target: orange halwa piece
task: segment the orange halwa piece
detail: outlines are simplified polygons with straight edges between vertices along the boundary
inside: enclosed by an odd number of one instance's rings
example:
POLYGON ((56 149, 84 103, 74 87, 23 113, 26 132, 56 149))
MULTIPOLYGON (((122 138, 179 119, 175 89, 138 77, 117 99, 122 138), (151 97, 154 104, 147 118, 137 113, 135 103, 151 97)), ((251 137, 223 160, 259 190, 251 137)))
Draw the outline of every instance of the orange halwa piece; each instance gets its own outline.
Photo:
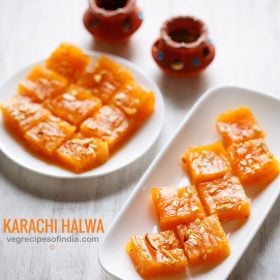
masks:
POLYGON ((125 141, 130 131, 130 123, 129 121, 122 111, 115 107, 106 105, 102 107, 95 113, 93 117, 88 119, 83 122, 80 128, 82 134, 88 137, 98 137, 107 142, 111 151, 115 149, 125 141))
POLYGON ((44 120, 49 116, 50 112, 42 107, 40 104, 32 103, 30 99, 26 97, 20 96, 19 95, 14 97, 10 100, 4 103, 2 106, 3 119, 5 124, 11 131, 15 133, 19 136, 22 137, 25 132, 32 127, 36 125, 40 122, 44 120))
POLYGON ((228 149, 229 156, 233 167, 234 171, 239 178, 242 183, 246 186, 258 185, 259 186, 265 186, 268 184, 279 175, 279 163, 275 157, 271 153, 265 143, 263 139, 255 139, 240 143, 235 143, 231 145, 228 149))
POLYGON ((221 177, 231 170, 231 167, 228 158, 227 154, 222 143, 220 142, 216 142, 209 145, 203 146, 191 147, 187 149, 183 157, 183 165, 186 170, 189 174, 191 178, 193 184, 197 184, 202 182, 207 181, 213 180, 221 177))
POLYGON ((155 98, 153 92, 141 87, 134 83, 130 83, 123 86, 115 93, 110 102, 112 104, 116 106, 124 112, 129 118, 133 118, 135 120, 140 124, 142 123, 153 113, 155 104, 155 98))
POLYGON ((246 195, 242 186, 238 178, 227 173, 223 178, 221 178, 211 181, 202 183, 197 186, 198 192, 205 209, 208 215, 215 214, 219 217, 220 221, 226 221, 239 218, 248 218, 250 214, 250 201, 246 195))
POLYGON ((94 112, 98 110, 102 105, 102 103, 100 99, 92 95, 90 91, 76 85, 71 85, 64 94, 60 95, 53 99, 45 101, 44 105, 49 109, 50 109, 53 114, 75 125, 79 125, 83 121, 94 114, 94 112))
POLYGON ((186 224, 193 221, 197 218, 204 218, 205 214, 201 202, 195 189, 192 185, 187 187, 173 188, 152 188, 151 191, 154 204, 158 216, 161 229, 165 230, 168 229, 174 229, 178 225, 182 224, 186 224))
POLYGON ((85 70, 90 60, 89 56, 85 55, 82 50, 75 46, 70 44, 63 43, 55 50, 47 60, 46 63, 46 67, 58 73, 66 78, 69 82, 75 82, 79 77, 85 70))
POLYGON ((216 122, 216 126, 218 131, 222 137, 225 144, 227 147, 233 143, 237 143, 246 141, 252 139, 263 138, 265 134, 260 128, 253 115, 249 108, 245 106, 241 106, 241 107, 231 110, 225 112, 219 115, 216 122))
POLYGON ((198 219, 188 225, 181 225, 177 227, 177 232, 180 240, 184 247, 184 250, 187 257, 188 261, 191 266, 199 265, 205 263, 215 263, 221 261, 227 257, 230 253, 230 249, 228 241, 225 233, 216 215, 211 215, 202 220, 198 219))
POLYGON ((80 78, 77 83, 82 86, 91 89, 94 94, 100 98, 101 98, 102 102, 106 104, 116 91, 122 86, 134 80, 133 79, 131 72, 123 66, 115 62, 109 58, 102 55, 97 61, 93 70, 89 72, 84 73, 80 78))
POLYGON ((65 90, 69 82, 62 76, 53 71, 43 67, 39 66, 35 66, 28 75, 25 80, 21 81, 18 86, 18 90, 20 94, 28 96, 33 100, 37 102, 41 102, 47 99, 51 98, 60 94, 65 90))
POLYGON ((186 271, 187 260, 183 250, 179 246, 179 241, 172 230, 168 231, 164 231, 159 233, 142 235, 132 236, 132 237, 126 248, 135 267, 135 268, 142 277, 162 276, 186 271))
POLYGON ((61 145, 56 151, 55 157, 62 165, 71 170, 77 173, 83 172, 98 166, 105 162, 109 156, 108 144, 100 139, 96 138, 88 138, 78 135, 73 138, 68 140, 61 145))
POLYGON ((40 154, 48 156, 52 156, 54 152, 61 144, 72 136, 75 131, 75 127, 64 121, 59 118, 53 117, 55 116, 51 116, 45 120, 41 122, 26 132, 24 137, 27 143, 30 148, 36 151, 40 154))

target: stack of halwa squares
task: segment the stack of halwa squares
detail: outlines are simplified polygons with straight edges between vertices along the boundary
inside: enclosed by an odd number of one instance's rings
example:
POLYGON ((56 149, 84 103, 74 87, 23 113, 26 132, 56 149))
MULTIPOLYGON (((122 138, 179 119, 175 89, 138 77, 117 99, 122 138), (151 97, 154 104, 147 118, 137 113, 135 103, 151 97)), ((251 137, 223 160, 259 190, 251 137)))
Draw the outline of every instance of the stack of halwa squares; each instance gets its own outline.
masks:
POLYGON ((74 172, 79 173, 89 170, 105 162, 148 118, 153 113, 155 101, 153 92, 138 85, 130 71, 107 57, 102 56, 95 62, 91 61, 90 57, 75 46, 68 44, 61 44, 51 55, 44 64, 33 67, 25 79, 19 83, 17 95, 2 105, 3 118, 6 127, 30 149, 43 158, 51 161, 74 172))
POLYGON ((269 151, 264 141, 264 133, 260 128, 249 108, 241 105, 241 107, 220 114, 216 121, 216 127, 223 140, 204 146, 189 147, 185 152, 182 159, 183 167, 190 178, 192 185, 179 187, 160 187, 151 189, 151 195, 158 219, 161 232, 150 234, 133 236, 127 245, 127 249, 136 269, 142 277, 160 276, 186 271, 187 265, 192 266, 203 264, 215 264, 226 258, 230 253, 230 246, 221 223, 237 219, 247 219, 250 214, 250 200, 244 191, 243 186, 249 187, 266 186, 279 175, 279 163, 269 151))

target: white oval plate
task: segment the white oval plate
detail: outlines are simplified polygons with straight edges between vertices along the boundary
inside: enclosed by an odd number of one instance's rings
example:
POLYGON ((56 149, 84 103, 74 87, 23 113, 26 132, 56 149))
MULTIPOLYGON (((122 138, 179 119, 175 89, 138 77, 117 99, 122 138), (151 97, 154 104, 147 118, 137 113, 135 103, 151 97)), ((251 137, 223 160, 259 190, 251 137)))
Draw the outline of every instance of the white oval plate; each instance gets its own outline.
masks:
MULTIPOLYGON (((78 178, 95 177, 107 174, 120 169, 126 166, 139 158, 148 151, 151 146, 155 143, 160 133, 163 124, 164 116, 164 104, 161 92, 157 86, 148 76, 144 71, 134 64, 122 58, 105 53, 98 52, 86 51, 86 53, 90 55, 92 59, 96 59, 101 55, 105 55, 112 58, 116 62, 121 64, 131 70, 137 82, 142 85, 154 91, 156 101, 154 114, 149 119, 131 139, 104 164, 99 167, 78 175, 52 164, 45 162, 34 156, 26 150, 7 132, 3 126, 2 114, 0 114, 0 149, 12 160, 23 167, 38 173, 50 176, 62 178, 78 178)), ((17 90, 17 86, 20 81, 24 79, 27 74, 34 65, 43 63, 43 61, 39 61, 21 70, 3 84, 0 90, 0 103, 10 98, 16 94, 17 90)))
MULTIPOLYGON (((262 127, 266 133, 266 142, 275 156, 280 159, 280 129, 279 125, 280 113, 280 100, 252 90, 235 87, 220 87, 209 91, 200 98, 190 111, 172 139, 160 153, 143 176, 130 197, 121 210, 107 234, 99 251, 99 262, 105 271, 119 279, 128 280, 142 279, 137 273, 125 249, 125 245, 132 235, 149 233, 157 229, 157 220, 150 197, 150 188, 156 186, 166 186, 170 185, 177 186, 188 185, 189 181, 180 163, 182 156, 187 146, 208 144, 220 138, 215 130, 215 119, 218 114, 226 110, 242 105, 248 105, 251 109, 262 127)), ((222 224, 228 236, 231 248, 231 255, 221 263, 213 267, 199 266, 187 270, 186 274, 167 277, 160 277, 160 279, 179 280, 185 279, 206 280, 222 280, 227 278, 260 227, 277 198, 280 191, 280 177, 279 177, 263 190, 246 189, 248 195, 252 200, 250 217, 244 225, 238 228, 236 223, 222 224)))

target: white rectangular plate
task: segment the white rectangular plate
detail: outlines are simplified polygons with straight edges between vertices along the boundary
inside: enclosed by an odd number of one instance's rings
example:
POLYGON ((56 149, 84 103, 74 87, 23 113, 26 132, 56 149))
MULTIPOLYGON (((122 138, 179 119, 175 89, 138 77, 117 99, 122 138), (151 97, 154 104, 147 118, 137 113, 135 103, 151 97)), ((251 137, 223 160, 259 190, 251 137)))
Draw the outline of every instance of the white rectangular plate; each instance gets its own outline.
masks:
MULTIPOLYGON (((157 220, 150 197, 150 188, 156 186, 185 185, 189 183, 188 179, 181 166, 181 158, 187 146, 207 144, 220 139, 215 129, 215 119, 218 114, 226 110, 245 104, 251 108, 259 123, 266 133, 266 142, 273 153, 279 160, 280 156, 280 128, 279 124, 280 116, 280 100, 252 90, 235 87, 220 87, 209 91, 203 95, 190 111, 174 136, 153 162, 140 181, 131 196, 123 207, 105 238, 99 252, 99 260, 101 265, 106 272, 120 279, 127 280, 142 279, 137 273, 125 249, 126 244, 132 235, 146 233, 155 231, 157 227, 157 220)), ((197 280, 208 279, 226 279, 255 235, 279 195, 280 188, 279 183, 279 177, 263 190, 246 190, 252 201, 252 213, 247 222, 240 227, 229 223, 225 227, 231 247, 231 255, 221 263, 211 268, 202 266, 190 269, 183 275, 174 276, 165 279, 193 279, 197 280)))

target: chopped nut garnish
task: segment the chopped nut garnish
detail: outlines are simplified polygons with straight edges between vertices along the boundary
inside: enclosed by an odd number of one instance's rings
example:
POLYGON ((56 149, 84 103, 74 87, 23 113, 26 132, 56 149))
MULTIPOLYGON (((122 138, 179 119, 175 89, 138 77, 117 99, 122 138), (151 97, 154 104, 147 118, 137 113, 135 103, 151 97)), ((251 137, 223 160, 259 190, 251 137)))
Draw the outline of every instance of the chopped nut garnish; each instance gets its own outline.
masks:
POLYGON ((271 154, 266 145, 264 144, 266 143, 261 142, 260 144, 264 151, 269 155, 271 155, 271 154))
POLYGON ((211 194, 213 194, 219 189, 217 187, 215 188, 213 188, 209 190, 210 195, 211 194))
POLYGON ((187 187, 185 188, 187 193, 189 194, 193 194, 193 190, 189 187, 187 187))
POLYGON ((217 236, 215 236, 215 239, 219 241, 225 241, 223 239, 217 236))
POLYGON ((194 238, 190 238, 186 241, 194 245, 197 245, 198 243, 196 239, 194 238))
POLYGON ((117 120, 117 116, 115 115, 110 115, 108 119, 109 119, 110 122, 113 122, 117 120))
POLYGON ((124 102, 126 99, 126 94, 122 92, 121 92, 119 93, 115 96, 115 100, 117 104, 117 105, 121 105, 123 100, 124 102))
POLYGON ((198 206, 194 206, 190 209, 194 212, 195 212, 199 210, 199 207, 198 206))
POLYGON ((202 225, 199 230, 200 233, 204 233, 205 232, 205 228, 202 226, 204 225, 202 225))
POLYGON ((91 138, 87 138, 85 139, 73 139, 72 141, 73 143, 82 145, 91 143, 92 141, 92 139, 91 138))
POLYGON ((145 237, 145 239, 148 244, 153 250, 157 251, 158 249, 151 239, 150 238, 148 234, 146 234, 145 237))
POLYGON ((96 74, 96 76, 95 74, 93 78, 95 82, 99 83, 101 81, 102 77, 102 75, 100 74, 96 74))
POLYGON ((238 211, 240 211, 242 207, 242 204, 239 204, 237 208, 238 211))
POLYGON ((216 209, 221 211, 225 211, 232 208, 234 206, 231 204, 226 204, 218 206, 217 205, 216 209))
POLYGON ((184 237, 184 242, 186 242, 193 234, 191 230, 189 229, 188 229, 184 237))
POLYGON ((173 257, 173 256, 170 252, 163 248, 162 247, 161 252, 162 254, 167 257, 171 259, 172 261, 177 262, 177 259, 173 257))
POLYGON ((125 107, 125 112, 129 115, 133 115, 137 113, 138 110, 135 108, 131 108, 127 107, 126 109, 125 107))
POLYGON ((259 126, 255 124, 256 125, 252 125, 254 126, 252 127, 255 132, 261 132, 261 130, 259 126))
POLYGON ((76 100, 75 96, 74 96, 70 94, 66 93, 64 95, 63 93, 63 98, 67 100, 72 101, 76 100))

